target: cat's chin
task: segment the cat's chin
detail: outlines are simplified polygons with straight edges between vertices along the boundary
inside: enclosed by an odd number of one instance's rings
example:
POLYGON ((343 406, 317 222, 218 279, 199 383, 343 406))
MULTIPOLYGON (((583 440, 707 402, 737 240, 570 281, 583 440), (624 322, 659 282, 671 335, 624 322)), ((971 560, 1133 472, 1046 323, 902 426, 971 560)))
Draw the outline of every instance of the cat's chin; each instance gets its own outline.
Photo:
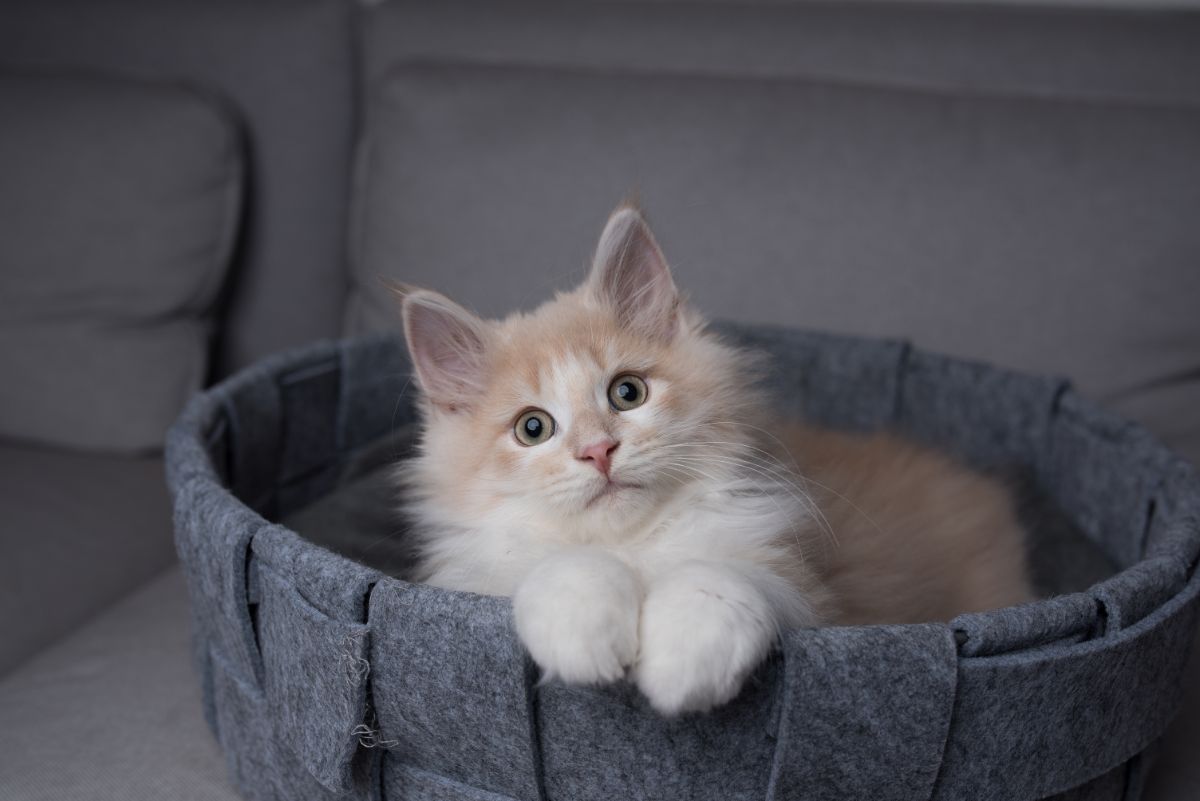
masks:
POLYGON ((592 509, 600 505, 610 505, 627 500, 630 494, 644 489, 644 485, 620 481, 610 480, 583 505, 585 510, 592 509))

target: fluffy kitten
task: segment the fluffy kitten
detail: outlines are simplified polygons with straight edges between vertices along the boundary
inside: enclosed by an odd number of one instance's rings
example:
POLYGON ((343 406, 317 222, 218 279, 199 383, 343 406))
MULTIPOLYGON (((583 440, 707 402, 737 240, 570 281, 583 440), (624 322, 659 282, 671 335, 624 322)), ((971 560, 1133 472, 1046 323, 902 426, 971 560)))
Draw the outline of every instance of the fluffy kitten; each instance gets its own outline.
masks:
POLYGON ((766 656, 781 629, 822 624, 932 620, 1029 599, 1021 534, 1003 489, 937 455, 886 435, 855 436, 773 424, 755 380, 760 361, 721 342, 683 301, 652 234, 636 210, 621 207, 608 220, 586 283, 530 312, 486 322, 430 290, 409 291, 402 302, 405 332, 423 397, 424 425, 418 455, 404 467, 407 501, 422 546, 422 579, 437 586, 512 597, 517 633, 547 676, 578 683, 604 683, 630 676, 655 708, 666 715, 706 709, 734 698, 750 671, 766 656))

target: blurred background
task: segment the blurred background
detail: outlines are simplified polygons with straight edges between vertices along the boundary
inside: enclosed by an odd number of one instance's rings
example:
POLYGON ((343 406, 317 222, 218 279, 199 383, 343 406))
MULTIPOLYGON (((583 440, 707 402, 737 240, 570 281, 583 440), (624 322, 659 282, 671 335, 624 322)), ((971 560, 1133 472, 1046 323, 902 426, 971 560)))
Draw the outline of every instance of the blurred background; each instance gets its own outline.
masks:
MULTIPOLYGON (((0 798, 232 798, 220 753, 203 725, 189 660, 187 599, 175 562, 161 454, 164 432, 193 392, 271 353, 315 340, 396 328, 397 313, 385 279, 437 288, 486 315, 527 307, 579 281, 606 215, 622 197, 639 197, 682 286, 709 316, 911 340, 930 349, 1067 378, 1196 462, 1200 450, 1200 8, 1193 2, 1058 1, 969 3, 693 0, 357 2, 350 0, 0 0, 0 793, 0 798)), ((1163 741, 1146 798, 1200 799, 1200 666, 1194 658, 1186 711, 1163 741)))

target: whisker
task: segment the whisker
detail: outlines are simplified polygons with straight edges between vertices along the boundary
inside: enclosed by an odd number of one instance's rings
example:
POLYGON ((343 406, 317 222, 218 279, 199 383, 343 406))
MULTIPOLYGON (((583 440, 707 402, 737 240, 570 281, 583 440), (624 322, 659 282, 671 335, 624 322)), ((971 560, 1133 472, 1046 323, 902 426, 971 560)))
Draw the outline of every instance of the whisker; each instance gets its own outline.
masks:
POLYGON ((719 454, 710 454, 703 456, 692 456, 683 458, 706 460, 722 460, 748 469, 766 479, 775 482, 777 486, 784 490, 816 520, 821 531, 829 537, 836 548, 838 544, 838 539, 831 525, 818 504, 801 488, 794 483, 795 476, 780 471, 768 465, 761 465, 739 457, 719 454))
MULTIPOLYGON (((757 468, 753 465, 728 457, 686 457, 678 457, 688 462, 695 462, 704 463, 714 458, 742 467, 749 469, 787 493, 790 498, 809 513, 815 520, 823 517, 809 498, 804 497, 797 488, 757 468)), ((774 496, 760 490, 759 495, 770 498, 782 515, 787 518, 800 546, 799 533, 796 527, 795 515, 786 513, 774 496)), ((832 531, 827 531, 818 523, 819 528, 833 538, 832 531)))
MULTIPOLYGON (((758 495, 770 499, 783 518, 787 520, 790 529, 797 546, 797 554, 803 561, 804 555, 804 547, 797 524, 796 515, 787 513, 774 495, 761 491, 761 487, 758 495)), ((677 457, 671 464, 682 469, 692 471, 715 482, 720 480, 695 466, 696 462, 705 463, 700 458, 686 457, 677 457)), ((792 498, 803 507, 804 503, 800 499, 789 493, 792 498)), ((787 485, 779 484, 787 491, 787 485)))

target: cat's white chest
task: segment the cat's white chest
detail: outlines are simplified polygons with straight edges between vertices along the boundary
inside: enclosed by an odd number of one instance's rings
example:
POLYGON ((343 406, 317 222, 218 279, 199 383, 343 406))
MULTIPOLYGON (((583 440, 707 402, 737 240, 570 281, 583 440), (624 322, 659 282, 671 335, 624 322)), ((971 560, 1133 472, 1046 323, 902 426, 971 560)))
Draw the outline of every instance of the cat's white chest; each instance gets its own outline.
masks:
POLYGON ((786 495, 777 495, 744 483, 697 487, 633 525, 595 526, 585 530, 564 522, 558 525, 530 525, 521 521, 497 519, 481 527, 447 532, 432 540, 429 556, 435 569, 428 579, 429 584, 493 595, 511 595, 536 562, 565 549, 583 547, 600 549, 618 558, 646 583, 686 561, 758 563, 771 558, 786 538, 800 535, 809 522, 803 508, 786 495))
POLYGON ((658 576, 687 561, 718 562, 761 561, 767 552, 777 549, 788 535, 798 535, 808 522, 801 508, 785 499, 764 493, 733 491, 722 488, 689 498, 665 511, 641 537, 611 546, 616 554, 647 581, 652 581, 658 576))

